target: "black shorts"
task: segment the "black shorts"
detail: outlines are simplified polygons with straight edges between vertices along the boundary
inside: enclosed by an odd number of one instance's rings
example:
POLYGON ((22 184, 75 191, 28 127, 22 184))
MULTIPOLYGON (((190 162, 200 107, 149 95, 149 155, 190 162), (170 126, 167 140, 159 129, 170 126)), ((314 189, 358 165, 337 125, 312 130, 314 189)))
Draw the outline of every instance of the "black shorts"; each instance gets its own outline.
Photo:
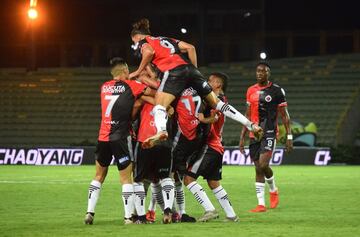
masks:
POLYGON ((185 64, 187 65, 182 65, 170 70, 165 72, 160 76, 161 82, 160 87, 159 85, 158 91, 165 92, 173 95, 178 98, 182 93, 185 88, 191 87, 195 89, 201 97, 208 95, 212 90, 210 86, 207 82, 205 78, 195 66, 191 64, 185 64))
POLYGON ((111 163, 112 159, 114 158, 118 168, 118 170, 122 170, 126 168, 133 160, 131 139, 130 136, 129 136, 116 141, 110 141, 106 142, 102 141, 98 141, 96 148, 95 154, 95 158, 102 167, 108 167, 111 163))
POLYGON ((222 178, 222 159, 223 155, 217 151, 207 145, 205 145, 199 154, 198 159, 188 168, 187 175, 196 179, 200 176, 203 176, 204 179, 209 180, 221 180, 222 178))
POLYGON ((267 131, 263 137, 260 141, 256 141, 255 139, 251 138, 250 141, 249 149, 250 153, 250 158, 254 161, 260 160, 259 159, 261 154, 268 152, 270 152, 272 153, 276 145, 276 136, 275 132, 267 131))
POLYGON ((178 172, 181 176, 185 174, 186 173, 188 164, 191 163, 191 160, 196 158, 200 150, 202 142, 201 137, 198 137, 193 140, 188 140, 184 135, 180 133, 178 137, 178 141, 174 144, 173 152, 173 156, 174 162, 173 171, 178 172))
POLYGON ((135 155, 134 182, 140 182, 146 179, 152 180, 157 179, 163 179, 169 177, 171 172, 172 164, 171 147, 167 146, 159 145, 153 147, 149 149, 142 149, 139 141, 135 148, 135 155))

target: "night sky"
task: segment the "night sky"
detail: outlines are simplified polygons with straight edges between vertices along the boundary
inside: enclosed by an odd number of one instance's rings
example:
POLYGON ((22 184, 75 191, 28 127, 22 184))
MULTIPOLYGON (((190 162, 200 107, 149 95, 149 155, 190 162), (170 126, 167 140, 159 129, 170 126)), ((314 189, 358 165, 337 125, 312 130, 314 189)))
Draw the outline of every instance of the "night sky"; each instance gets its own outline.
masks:
MULTIPOLYGON (((226 35, 230 37, 248 32, 261 31, 261 15, 255 11, 260 8, 260 1, 252 0, 224 0, 220 1, 190 0, 177 1, 159 0, 146 1, 142 0, 133 1, 111 0, 38 0, 39 17, 33 26, 36 31, 36 39, 39 44, 54 45, 60 42, 85 43, 97 41, 106 42, 121 42, 129 47, 131 43, 129 34, 131 30, 131 23, 143 17, 150 18, 152 34, 173 37, 192 42, 199 38, 199 15, 202 9, 206 9, 205 30, 209 36, 226 35), (180 27, 185 27, 189 31, 185 36, 180 33, 180 27), (255 10, 249 17, 244 17, 245 12, 255 10)), ((314 0, 310 1, 272 0, 265 0, 265 28, 266 32, 275 31, 310 31, 329 30, 342 31, 360 29, 360 19, 357 1, 330 1, 314 0)), ((4 64, 9 56, 0 56, 0 65, 16 66, 19 55, 24 55, 24 49, 17 48, 18 52, 11 52, 19 45, 26 45, 29 39, 29 22, 26 15, 29 4, 29 0, 0 0, 1 5, 0 12, 0 51, 4 54, 11 54, 12 63, 4 64)), ((24 61, 20 65, 24 65, 24 61)))
MULTIPOLYGON (((159 33, 170 33, 177 30, 181 18, 175 15, 172 19, 162 22, 161 26, 156 24, 161 22, 161 14, 153 15, 148 13, 156 10, 176 9, 179 3, 192 7, 196 6, 195 1, 167 1, 157 0, 155 4, 148 1, 94 0, 38 0, 40 15, 38 23, 46 35, 52 39, 108 39, 128 36, 132 22, 142 16, 146 16, 155 21, 151 28, 160 31, 169 31, 159 33)), ((266 30, 337 30, 346 29, 350 30, 360 28, 360 18, 356 1, 292 1, 276 0, 272 1, 266 0, 266 30)), ((0 27, 1 43, 6 43, 24 40, 23 34, 26 30, 26 10, 29 0, 1 0, 2 6, 0 10, 0 27)), ((211 1, 206 1, 209 9, 246 9, 247 6, 252 7, 257 6, 246 1, 237 1, 236 5, 232 1, 222 0, 223 5, 219 6, 211 1)), ((183 22, 188 25, 192 24, 191 19, 184 17, 183 22)), ((250 16, 248 21, 257 16, 250 16)))

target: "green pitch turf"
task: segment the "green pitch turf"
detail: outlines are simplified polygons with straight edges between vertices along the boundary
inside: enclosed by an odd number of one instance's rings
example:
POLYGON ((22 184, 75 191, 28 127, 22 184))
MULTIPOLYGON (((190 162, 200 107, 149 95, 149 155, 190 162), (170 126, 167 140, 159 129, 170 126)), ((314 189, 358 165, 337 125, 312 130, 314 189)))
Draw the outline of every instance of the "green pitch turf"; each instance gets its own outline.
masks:
MULTIPOLYGON (((305 166, 286 166, 274 167, 276 180, 280 190, 280 204, 278 209, 270 210, 266 213, 249 213, 248 210, 255 207, 257 201, 254 188, 254 172, 253 167, 224 167, 222 185, 227 191, 234 208, 240 219, 240 223, 223 223, 224 213, 208 188, 206 187, 208 194, 216 208, 220 211, 220 219, 206 223, 181 223, 166 225, 160 224, 161 213, 157 210, 157 222, 153 224, 123 226, 123 210, 117 171, 116 167, 111 167, 97 206, 94 225, 88 227, 82 223, 86 211, 88 186, 94 174, 94 166, 66 167, 0 166, 0 236, 119 236, 130 237, 139 236, 143 237, 150 236, 207 236, 225 237, 232 236, 360 236, 360 167, 348 166, 315 167, 305 166)), ((187 213, 199 218, 204 211, 190 193, 186 189, 186 199, 187 213)), ((201 180, 204 188, 206 184, 201 180)))

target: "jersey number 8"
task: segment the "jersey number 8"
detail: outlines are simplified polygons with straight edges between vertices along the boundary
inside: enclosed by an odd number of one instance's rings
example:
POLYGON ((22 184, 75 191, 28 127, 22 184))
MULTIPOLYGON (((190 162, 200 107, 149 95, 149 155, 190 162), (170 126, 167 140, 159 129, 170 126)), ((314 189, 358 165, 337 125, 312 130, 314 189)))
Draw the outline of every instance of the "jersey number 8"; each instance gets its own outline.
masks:
POLYGON ((168 39, 160 38, 160 45, 166 48, 170 49, 170 53, 173 54, 175 53, 175 48, 174 46, 168 39))

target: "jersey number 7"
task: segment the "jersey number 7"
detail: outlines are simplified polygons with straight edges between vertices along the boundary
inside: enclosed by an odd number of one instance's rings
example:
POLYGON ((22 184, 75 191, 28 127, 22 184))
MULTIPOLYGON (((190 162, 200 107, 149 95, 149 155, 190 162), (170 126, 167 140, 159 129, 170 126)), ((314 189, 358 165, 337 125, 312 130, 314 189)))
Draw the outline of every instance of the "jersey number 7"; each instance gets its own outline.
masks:
POLYGON ((105 116, 105 117, 109 117, 111 113, 111 111, 115 103, 119 96, 120 95, 105 95, 105 100, 109 100, 109 103, 106 109, 105 116))

